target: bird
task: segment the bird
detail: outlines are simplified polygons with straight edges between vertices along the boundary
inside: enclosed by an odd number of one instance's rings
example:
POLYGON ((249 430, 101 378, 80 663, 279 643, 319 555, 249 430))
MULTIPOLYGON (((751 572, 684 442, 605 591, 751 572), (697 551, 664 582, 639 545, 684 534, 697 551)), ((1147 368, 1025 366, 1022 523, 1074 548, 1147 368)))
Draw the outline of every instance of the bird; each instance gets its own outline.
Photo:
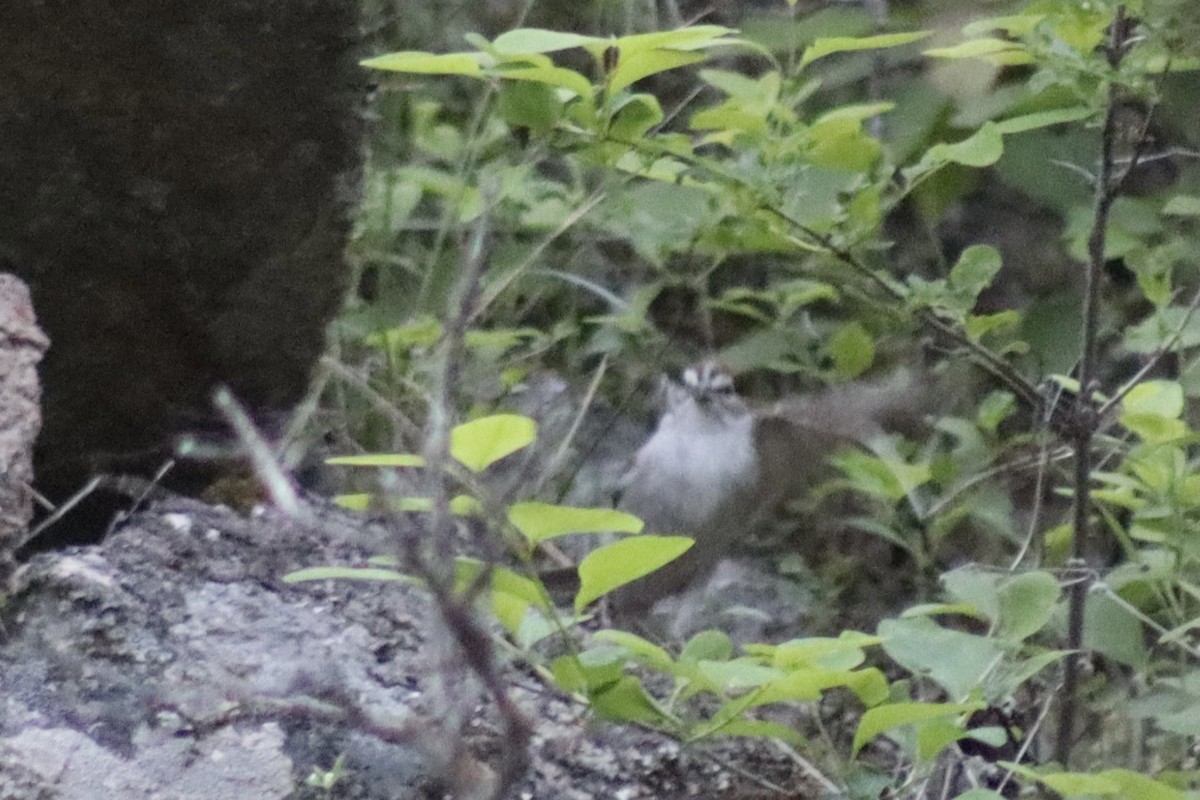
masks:
POLYGON ((681 383, 667 381, 664 386, 665 407, 652 434, 636 453, 622 483, 617 507, 641 518, 648 532, 693 537, 694 545, 675 561, 619 590, 613 598, 618 610, 638 612, 661 597, 679 590, 718 560, 740 536, 747 535, 761 474, 754 433, 756 421, 752 412, 735 390, 732 375, 713 361, 704 361, 683 370, 681 383))
POLYGON ((637 614, 704 577, 727 554, 786 501, 811 488, 830 473, 826 458, 841 446, 865 446, 901 418, 911 418, 924 410, 912 376, 902 374, 882 382, 861 382, 789 398, 762 408, 752 408, 736 391, 732 373, 711 358, 684 368, 679 382, 665 381, 664 408, 652 434, 634 455, 622 481, 617 507, 641 518, 647 532, 691 537, 695 543, 678 559, 612 593, 613 606, 621 614, 637 614))

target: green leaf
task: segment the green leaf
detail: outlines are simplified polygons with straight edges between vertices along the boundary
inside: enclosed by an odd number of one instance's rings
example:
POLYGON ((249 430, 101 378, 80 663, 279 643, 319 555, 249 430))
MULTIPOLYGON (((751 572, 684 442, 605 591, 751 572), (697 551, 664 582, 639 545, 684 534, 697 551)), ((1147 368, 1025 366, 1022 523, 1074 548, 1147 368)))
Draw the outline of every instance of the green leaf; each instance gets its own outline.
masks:
POLYGON ((989 620, 988 616, 974 603, 968 602, 960 603, 926 603, 914 605, 907 608, 900 614, 900 619, 923 616, 960 615, 982 620, 989 620))
POLYGON ((628 55, 622 54, 614 71, 609 79, 609 91, 615 93, 645 77, 698 62, 704 59, 704 54, 683 50, 649 49, 628 55))
POLYGON ((975 315, 967 315, 964 325, 969 338, 973 341, 979 341, 988 334, 993 332, 1017 328, 1020 323, 1020 315, 1012 309, 991 314, 975 315))
POLYGON ((860 123, 868 119, 893 110, 896 104, 892 102, 876 102, 874 103, 854 104, 835 108, 821 115, 814 124, 830 121, 844 120, 856 123, 860 123))
POLYGON ((858 670, 838 670, 813 667, 804 667, 791 672, 765 685, 754 699, 754 705, 765 705, 770 703, 818 700, 825 690, 834 687, 845 687, 853 691, 865 706, 875 706, 889 697, 887 679, 880 670, 873 668, 858 670))
POLYGON ((730 659, 733 652, 733 644, 728 634, 718 630, 704 630, 694 635, 684 646, 679 657, 680 661, 698 662, 703 660, 714 661, 730 659))
POLYGON ((478 76, 482 71, 480 62, 481 54, 475 53, 462 53, 436 54, 420 51, 402 51, 366 59, 360 62, 361 66, 374 69, 409 73, 478 76))
POLYGON ((881 143, 862 132, 860 121, 846 117, 831 117, 815 123, 808 129, 809 147, 809 157, 816 166, 853 172, 864 172, 877 162, 882 149, 881 143))
POLYGON ((926 56, 953 60, 971 58, 981 58, 996 64, 1013 65, 1031 63, 1032 59, 1022 44, 1013 41, 993 38, 978 38, 947 47, 934 48, 923 51, 926 56))
POLYGON ((1164 443, 1187 437, 1191 432, 1187 424, 1179 418, 1184 410, 1184 394, 1182 386, 1177 381, 1153 380, 1144 382, 1133 388, 1122 401, 1121 424, 1148 443, 1164 443))
POLYGON ((532 28, 522 28, 503 33, 492 42, 492 47, 496 52, 508 55, 516 55, 528 53, 542 53, 553 52, 571 48, 605 44, 610 40, 566 32, 532 28))
POLYGON ((1000 269, 1002 263, 1000 254, 996 248, 989 245, 973 245, 964 250, 950 272, 948 278, 950 286, 974 299, 984 289, 991 285, 992 281, 1000 269))
POLYGON ((975 788, 958 795, 953 800, 1006 800, 1003 795, 989 789, 975 788))
POLYGON ((1153 414, 1171 419, 1180 418, 1184 409, 1184 394, 1182 386, 1178 382, 1163 380, 1148 380, 1134 387, 1122 400, 1122 412, 1133 414, 1153 414))
POLYGON ((640 682, 631 676, 622 676, 617 682, 609 687, 592 694, 590 698, 592 707, 598 715, 611 720, 652 723, 670 722, 645 691, 640 682))
POLYGON ((846 474, 856 490, 892 501, 899 500, 930 479, 930 467, 924 464, 909 464, 896 458, 884 458, 859 451, 846 451, 828 459, 846 474))
POLYGON ((950 162, 976 167, 988 166, 998 161, 1003 153, 1003 140, 998 126, 993 122, 987 122, 976 132, 968 138, 953 144, 940 143, 931 147, 922 160, 922 163, 936 164, 950 162))
POLYGON ((882 644, 883 638, 855 631, 843 631, 837 638, 815 637, 792 640, 764 650, 762 654, 771 656, 773 665, 787 669, 793 669, 803 666, 818 666, 830 669, 850 669, 859 665, 865 658, 863 648, 882 644))
POLYGON ((1138 773, 1123 769, 1111 769, 1095 774, 1063 772, 1039 772, 1026 766, 1009 762, 1001 762, 1001 766, 1011 770, 1029 780, 1040 782, 1052 790, 1067 798, 1092 795, 1115 796, 1123 800, 1186 800, 1186 795, 1177 789, 1138 773))
POLYGON ((574 95, 586 98, 591 97, 593 86, 582 74, 569 69, 557 67, 520 67, 495 70, 494 75, 507 80, 522 82, 531 82, 552 87, 565 89, 574 95))
POLYGON ((926 676, 943 687, 952 698, 967 697, 1003 652, 998 642, 992 639, 943 628, 927 618, 884 620, 879 625, 879 634, 887 639, 882 646, 891 658, 915 674, 926 676))
POLYGON ((1142 622, 1130 611, 1105 592, 1091 592, 1087 597, 1084 622, 1084 647, 1098 652, 1114 660, 1137 669, 1144 669, 1147 656, 1142 622))
POLYGON ((536 436, 536 423, 528 417, 510 414, 499 414, 480 418, 454 427, 451 431, 450 453, 455 459, 474 472, 480 472, 496 461, 531 444, 536 436))
POLYGON ((500 89, 498 99, 498 110, 505 123, 514 128, 526 127, 537 134, 544 134, 552 130, 559 119, 563 108, 563 104, 552 87, 537 83, 510 81, 503 84, 500 89))
POLYGON ((844 37, 822 38, 815 40, 812 45, 805 49, 800 65, 801 69, 818 59, 834 53, 887 48, 908 44, 927 37, 932 32, 926 31, 886 34, 864 37, 844 37))
POLYGON ((955 718, 947 717, 939 717, 918 722, 914 725, 916 736, 916 746, 915 755, 918 762, 926 765, 947 746, 969 736, 969 732, 965 729, 963 721, 955 718))
POLYGON ((989 621, 995 622, 1000 617, 1000 604, 998 584, 1003 580, 1002 576, 970 566, 964 566, 942 574, 941 580, 948 594, 956 600, 970 604, 989 621))
POLYGON ((966 703, 958 704, 936 703, 895 703, 868 709, 864 714, 855 735, 852 747, 852 753, 857 754, 865 744, 880 734, 898 727, 938 718, 958 716, 986 707, 984 703, 966 703))
MULTIPOLYGON (((441 323, 431 317, 422 317, 407 324, 368 335, 365 340, 368 344, 385 348, 390 352, 402 352, 417 347, 426 347, 438 341, 442 334, 441 323)), ((452 188, 438 191, 454 191, 452 188)))
POLYGON ((638 660, 664 672, 669 671, 674 662, 670 655, 666 650, 651 642, 634 634, 616 629, 606 628, 596 632, 593 636, 593 641, 607 642, 623 648, 638 660))
POLYGON ((1055 577, 1049 573, 1040 571, 1018 574, 1000 582, 998 602, 1000 616, 997 634, 1000 638, 1012 641, 1021 641, 1038 632, 1050 621, 1060 594, 1060 587, 1055 577))
POLYGON ((977 412, 977 423, 981 429, 989 433, 995 433, 1002 422, 1013 413, 1016 407, 1015 395, 1007 391, 997 390, 990 393, 980 402, 977 412))
MULTIPOLYGON (((551 672, 557 685, 566 692, 585 692, 587 688, 587 677, 578 658, 573 655, 566 655, 556 658, 551 664, 551 672)), ((618 677, 620 672, 618 667, 618 677)))
POLYGON ((371 493, 355 493, 338 495, 333 497, 334 503, 340 507, 350 510, 357 511, 365 511, 370 508, 372 497, 371 493))
POLYGON ((575 600, 576 613, 600 597, 656 570, 679 557, 695 543, 689 537, 641 535, 623 539, 595 550, 583 559, 579 567, 581 586, 575 600))
POLYGON ((508 508, 508 519, 525 537, 531 545, 562 535, 577 533, 611 532, 640 533, 644 523, 637 517, 615 509, 581 508, 535 502, 518 502, 508 508))
POLYGON ((625 141, 637 141, 651 129, 663 121, 663 112, 656 97, 650 94, 638 93, 627 97, 614 105, 614 118, 608 132, 612 138, 625 141))
POLYGON ((734 693, 762 686, 780 677, 780 671, 747 659, 737 659, 730 661, 718 661, 704 660, 696 663, 696 670, 703 678, 703 683, 723 693, 734 693))
POLYGON ((302 569, 286 574, 283 579, 285 583, 294 583, 317 580, 358 580, 399 582, 413 584, 419 584, 418 580, 410 576, 388 569, 369 567, 359 568, 326 566, 302 569))
POLYGON ((730 97, 743 101, 754 107, 770 108, 778 102, 781 85, 781 75, 776 71, 768 71, 757 79, 735 72, 717 69, 703 69, 698 73, 701 80, 717 88, 730 97))
POLYGON ((842 376, 848 378, 856 377, 870 368, 875 356, 874 340, 859 322, 850 322, 838 329, 830 338, 828 348, 834 362, 834 369, 842 376))
POLYGON ((423 467, 425 463, 424 458, 418 455, 405 453, 406 454, 368 454, 345 456, 339 456, 326 459, 325 463, 330 465, 380 467, 423 467))
POLYGON ((1086 107, 1078 106, 1033 113, 997 121, 996 126, 1000 133, 1005 135, 1019 133, 1040 128, 1086 119, 1092 115, 1092 110, 1086 107))
POLYGON ((619 50, 621 58, 651 50, 661 49, 688 50, 704 49, 715 45, 732 43, 738 41, 725 38, 728 34, 736 33, 735 29, 714 25, 698 25, 684 27, 667 31, 659 31, 625 36, 609 42, 619 50))
POLYGON ((1158 415, 1140 414, 1123 414, 1120 419, 1123 426, 1135 434, 1145 442, 1151 444, 1161 444, 1176 441, 1187 437, 1192 433, 1186 422, 1176 419, 1169 419, 1158 415))
POLYGON ((1171 342, 1170 353, 1200 345, 1200 314, 1188 308, 1180 306, 1169 306, 1159 310, 1140 323, 1126 330, 1124 343, 1127 348, 1136 353, 1152 353, 1171 342))
POLYGON ((1200 216, 1200 196, 1188 195, 1177 195, 1169 200, 1162 209, 1162 213, 1169 215, 1188 216, 1200 216))

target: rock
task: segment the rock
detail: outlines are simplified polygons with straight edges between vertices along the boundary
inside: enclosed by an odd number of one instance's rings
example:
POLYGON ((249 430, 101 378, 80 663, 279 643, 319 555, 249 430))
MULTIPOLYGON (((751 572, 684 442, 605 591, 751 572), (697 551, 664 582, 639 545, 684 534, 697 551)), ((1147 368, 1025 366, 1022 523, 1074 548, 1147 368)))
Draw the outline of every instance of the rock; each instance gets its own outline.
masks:
POLYGON ((0 593, 5 592, 14 564, 13 557, 25 534, 33 512, 33 447, 41 426, 40 389, 37 366, 50 343, 37 324, 27 288, 19 278, 0 272, 0 593))
MULTIPOLYGON (((130 518, 100 545, 37 555, 16 577, 20 588, 0 614, 0 800, 144 798, 232 799, 319 798, 330 796, 303 781, 345 757, 335 796, 368 800, 445 796, 445 753, 457 752, 456 773, 491 775, 505 743, 495 708, 466 670, 438 661, 429 624, 432 612, 422 592, 407 584, 325 580, 288 585, 282 576, 301 567, 357 564, 388 547, 388 532, 328 506, 312 507, 313 525, 301 525, 267 508, 248 518, 186 498, 164 500, 130 518), (458 714, 464 715, 466 752, 458 752, 443 727, 458 714), (447 708, 435 688, 444 674, 457 708, 447 708)), ((703 745, 685 749, 666 736, 636 728, 590 724, 584 707, 536 679, 519 661, 500 667, 509 695, 532 725, 531 765, 514 796, 552 800, 576 798, 744 797, 749 785, 739 773, 757 773, 791 786, 803 781, 794 763, 764 740, 720 744, 720 758, 708 759, 703 745)))
POLYGON ((69 4, 16 0, 6 3, 0 41, 0 203, 6 210, 0 233, 0 265, 27 281, 42 324, 56 345, 44 363, 44 429, 35 454, 39 488, 60 501, 98 470, 151 473, 162 463, 178 433, 218 425, 208 397, 216 383, 227 383, 259 416, 291 408, 306 388, 311 367, 324 347, 326 325, 341 303, 350 274, 343 254, 358 193, 366 74, 358 65, 358 3, 348 0, 205 0, 104 0, 69 4))

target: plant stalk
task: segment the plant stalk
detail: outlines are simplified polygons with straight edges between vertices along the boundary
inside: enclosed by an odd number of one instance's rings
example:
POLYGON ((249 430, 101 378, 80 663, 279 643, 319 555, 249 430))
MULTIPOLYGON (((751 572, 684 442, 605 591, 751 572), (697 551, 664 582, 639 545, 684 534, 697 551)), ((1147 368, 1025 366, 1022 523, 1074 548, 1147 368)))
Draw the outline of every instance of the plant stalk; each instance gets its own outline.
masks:
MULTIPOLYGON (((1116 78, 1109 78, 1102 135, 1099 171, 1096 177, 1093 222, 1088 241, 1088 261, 1085 276, 1083 325, 1079 376, 1080 388, 1075 400, 1074 422, 1069 436, 1075 452, 1073 530, 1068 625, 1068 654, 1064 662, 1064 677, 1055 758, 1065 769, 1069 769, 1077 713, 1079 665, 1083 641, 1085 605, 1090 583, 1088 563, 1092 556, 1091 501, 1092 442, 1102 420, 1092 397, 1096 389, 1098 310, 1104 266, 1108 218, 1120 184, 1113 176, 1117 110, 1120 98, 1120 90, 1116 78)), ((1118 5, 1109 29, 1107 57, 1110 68, 1118 67, 1125 51, 1128 33, 1124 5, 1118 5)))

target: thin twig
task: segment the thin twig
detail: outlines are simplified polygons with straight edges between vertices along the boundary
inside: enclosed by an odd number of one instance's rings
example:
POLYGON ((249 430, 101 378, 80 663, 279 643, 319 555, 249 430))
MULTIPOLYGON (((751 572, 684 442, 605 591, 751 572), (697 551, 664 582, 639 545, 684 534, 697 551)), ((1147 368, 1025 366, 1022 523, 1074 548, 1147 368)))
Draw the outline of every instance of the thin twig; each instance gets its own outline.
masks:
POLYGON ((820 784, 826 794, 832 797, 841 795, 845 790, 827 777, 814 765, 800 754, 797 750, 782 739, 771 739, 775 746, 798 765, 805 774, 820 784))
MULTIPOLYGON (((1118 193, 1119 180, 1114 179, 1114 150, 1117 133, 1117 116, 1122 90, 1114 77, 1109 79, 1101 142, 1100 164, 1095 189, 1093 223, 1088 239, 1088 261, 1085 277, 1081 356, 1079 369, 1080 390, 1076 398, 1072 441, 1075 451, 1073 528, 1071 566, 1078 570, 1085 570, 1092 551, 1091 514, 1092 440, 1101 423, 1092 399, 1096 377, 1100 284, 1103 276, 1109 213, 1118 193)), ((1055 759, 1069 769, 1077 703, 1078 668, 1084 628, 1084 612, 1089 581, 1079 580, 1070 586, 1068 620, 1068 653, 1064 661, 1064 676, 1055 759)), ((1117 6, 1110 27, 1106 54, 1109 67, 1115 72, 1125 54, 1129 33, 1124 4, 1117 6)))
POLYGON ((791 797, 794 792, 763 777, 755 774, 738 764, 717 756, 712 753, 705 753, 705 758, 731 772, 735 773, 769 791, 775 794, 791 797))
POLYGON ((465 337, 477 302, 488 253, 488 213, 479 215, 466 241, 458 278, 448 308, 448 315, 436 354, 435 379, 429 407, 424 452, 431 510, 427 520, 433 547, 427 556, 419 531, 398 530, 402 554, 431 592, 445 630, 457 646, 457 654, 446 649, 446 637, 435 637, 432 642, 438 664, 437 675, 446 715, 446 727, 455 738, 453 747, 456 752, 463 748, 463 704, 452 699, 462 695, 450 676, 455 663, 463 663, 474 673, 499 712, 505 728, 498 779, 493 798, 505 797, 527 768, 530 726, 509 696, 494 663, 494 648, 487 632, 478 624, 473 613, 474 596, 490 577, 490 563, 485 565, 464 597, 454 592, 454 523, 450 510, 447 484, 452 412, 465 345, 465 337))
POLYGON ((28 532, 26 536, 18 543, 16 550, 21 550, 64 516, 99 487, 104 480, 104 476, 95 476, 69 498, 55 508, 53 512, 28 532))
MULTIPOLYGON (((1046 404, 1046 409, 1041 420, 1042 434, 1039 463, 1034 486, 1033 507, 1028 526, 1026 537, 1019 551, 1011 563, 1010 571, 1016 571, 1036 541, 1035 565, 1040 565, 1044 550, 1044 542, 1041 533, 1040 519, 1043 505, 1043 496, 1050 460, 1049 449, 1051 440, 1046 431, 1049 426, 1051 409, 1058 404, 1063 392, 1062 384, 1057 384, 1054 399, 1046 404)), ((1068 455, 1070 450, 1066 448, 1068 455)))
POLYGON ((606 197, 606 192, 596 191, 562 221, 557 228, 539 242, 516 268, 510 270, 501 278, 490 285, 483 292, 479 302, 472 310, 467 323, 474 322, 495 300, 503 292, 519 277, 529 270, 550 244, 572 228, 606 197))
POLYGON ((607 368, 609 362, 607 353, 601 360, 586 391, 570 427, 560 442, 558 447, 552 457, 548 459, 543 470, 534 485, 532 494, 537 495, 545 485, 548 480, 555 474, 566 457, 568 451, 577 434, 580 427, 593 402, 607 368))
POLYGON ((259 432, 250 416, 235 398, 228 387, 221 386, 213 394, 212 402, 232 429, 252 467, 256 476, 276 507, 290 517, 306 522, 311 522, 311 513, 300 501, 297 490, 292 480, 284 471, 277 460, 274 449, 259 432))
MULTIPOLYGON (((1011 761, 1015 764, 1020 764, 1036 739, 1038 733, 1047 717, 1057 695, 1057 691, 1047 692, 1047 693, 1037 718, 1024 736, 1020 747, 1011 761)), ((1009 768, 999 785, 995 788, 995 792, 1003 796, 1003 790, 1016 774, 1014 768, 1009 768)))
POLYGON ((420 427, 401 412, 399 408, 370 385, 369 381, 330 356, 322 356, 320 364, 359 392, 378 412, 389 418, 394 428, 394 437, 399 438, 398 435, 401 431, 413 441, 420 441, 423 435, 420 427))

